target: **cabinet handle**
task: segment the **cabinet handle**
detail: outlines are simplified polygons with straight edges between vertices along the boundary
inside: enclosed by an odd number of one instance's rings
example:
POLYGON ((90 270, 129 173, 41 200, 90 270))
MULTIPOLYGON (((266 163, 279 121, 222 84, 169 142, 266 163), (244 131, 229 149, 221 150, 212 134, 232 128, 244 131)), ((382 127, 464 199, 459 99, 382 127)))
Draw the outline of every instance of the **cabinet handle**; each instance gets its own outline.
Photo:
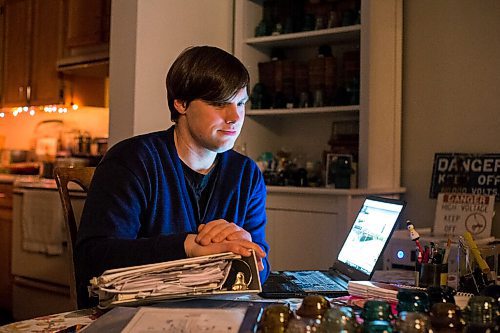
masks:
POLYGON ((27 86, 26 91, 26 96, 28 103, 29 104, 31 97, 31 86, 27 86))
POLYGON ((23 85, 22 87, 21 85, 18 89, 18 95, 21 99, 22 98, 24 89, 23 85))

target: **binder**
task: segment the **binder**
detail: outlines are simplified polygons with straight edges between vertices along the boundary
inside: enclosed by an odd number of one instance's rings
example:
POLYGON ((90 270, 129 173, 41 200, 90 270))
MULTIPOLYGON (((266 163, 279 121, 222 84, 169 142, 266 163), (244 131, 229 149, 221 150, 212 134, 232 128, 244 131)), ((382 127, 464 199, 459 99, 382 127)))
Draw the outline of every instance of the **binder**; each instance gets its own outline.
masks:
POLYGON ((140 305, 172 299, 213 296, 231 294, 237 294, 258 293, 262 291, 256 257, 254 253, 249 257, 243 257, 230 252, 144 265, 108 270, 98 277, 91 278, 89 291, 91 295, 97 295, 99 299, 99 307, 105 309, 120 305, 140 305))

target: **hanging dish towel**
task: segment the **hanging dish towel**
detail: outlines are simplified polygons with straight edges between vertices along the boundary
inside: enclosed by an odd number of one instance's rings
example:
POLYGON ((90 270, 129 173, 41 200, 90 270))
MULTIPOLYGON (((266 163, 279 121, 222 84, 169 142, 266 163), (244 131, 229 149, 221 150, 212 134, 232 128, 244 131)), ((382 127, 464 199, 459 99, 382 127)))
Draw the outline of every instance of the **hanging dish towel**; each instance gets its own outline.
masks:
POLYGON ((43 253, 50 255, 61 255, 64 249, 63 244, 66 241, 64 216, 58 192, 57 191, 37 190, 28 190, 23 192, 22 221, 22 248, 27 251, 43 253))

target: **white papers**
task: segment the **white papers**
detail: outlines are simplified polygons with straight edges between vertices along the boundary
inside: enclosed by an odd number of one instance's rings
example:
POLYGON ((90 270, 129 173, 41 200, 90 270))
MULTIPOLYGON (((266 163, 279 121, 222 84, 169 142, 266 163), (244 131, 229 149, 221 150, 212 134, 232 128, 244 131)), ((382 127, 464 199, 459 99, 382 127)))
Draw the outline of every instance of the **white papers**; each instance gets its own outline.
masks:
POLYGON ((167 308, 161 308, 141 307, 134 316, 122 332, 129 333, 144 333, 159 332, 166 333, 215 332, 213 333, 238 332, 245 316, 246 308, 218 309, 167 308))
MULTIPOLYGON (((235 261, 241 261, 242 257, 233 253, 228 252, 219 254, 145 265, 122 268, 105 271, 102 275, 91 280, 91 292, 99 296, 99 306, 103 308, 119 304, 150 301, 199 295, 209 295, 217 291, 224 292, 222 288, 233 268, 240 270, 235 266, 235 261)), ((257 275, 256 260, 253 256, 254 272, 246 262, 245 266, 249 271, 244 274, 250 275, 244 281, 251 281, 252 274, 257 275)), ((253 287, 256 292, 260 291, 260 284, 259 279, 253 287)), ((241 291, 247 292, 247 289, 241 291)), ((229 290, 226 292, 235 292, 229 290)))

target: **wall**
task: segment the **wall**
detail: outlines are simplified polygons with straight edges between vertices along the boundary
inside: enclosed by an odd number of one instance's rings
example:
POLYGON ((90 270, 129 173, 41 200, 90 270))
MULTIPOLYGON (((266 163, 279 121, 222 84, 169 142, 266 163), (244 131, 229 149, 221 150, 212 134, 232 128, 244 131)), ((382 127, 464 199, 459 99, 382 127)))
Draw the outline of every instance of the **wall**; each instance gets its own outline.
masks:
POLYGON ((87 130, 92 137, 108 137, 109 117, 109 109, 105 108, 98 108, 82 107, 77 110, 69 110, 67 114, 46 113, 42 112, 31 116, 27 113, 23 113, 14 118, 11 114, 7 114, 4 118, 0 118, 0 136, 5 136, 4 148, 9 149, 15 149, 28 150, 34 146, 34 140, 41 131, 37 131, 37 125, 43 121, 52 120, 63 120, 64 131, 77 130, 87 130))
POLYGON ((146 1, 132 0, 112 1, 110 60, 110 145, 130 136, 153 131, 165 129, 171 125, 169 112, 166 100, 165 79, 168 68, 180 52, 188 46, 197 45, 213 45, 232 51, 233 25, 232 0, 150 0, 146 1))
MULTIPOLYGON (((500 53, 500 1, 496 0, 439 0, 404 1, 403 98, 402 186, 407 188, 406 197, 409 203, 405 214, 417 225, 433 226, 436 199, 428 199, 434 154, 438 152, 500 153, 500 53)), ((497 214, 493 225, 495 235, 500 238, 500 204, 496 203, 497 214)))

